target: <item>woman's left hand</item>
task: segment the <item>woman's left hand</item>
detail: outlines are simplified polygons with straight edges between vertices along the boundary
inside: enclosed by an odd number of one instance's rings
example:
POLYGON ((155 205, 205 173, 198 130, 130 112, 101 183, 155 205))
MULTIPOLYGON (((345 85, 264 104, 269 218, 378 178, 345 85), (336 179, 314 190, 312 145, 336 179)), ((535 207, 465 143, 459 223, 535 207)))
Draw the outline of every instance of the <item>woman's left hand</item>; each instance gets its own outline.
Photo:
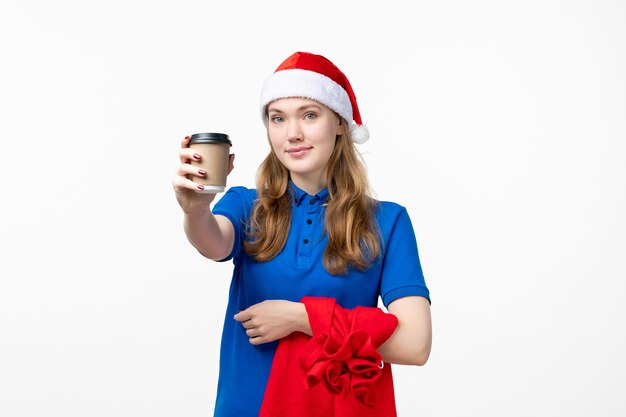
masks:
POLYGON ((257 345, 274 341, 284 337, 295 331, 299 331, 311 335, 311 331, 306 311, 304 304, 300 303, 283 300, 266 300, 241 311, 234 316, 235 320, 241 323, 250 339, 250 344, 257 345))

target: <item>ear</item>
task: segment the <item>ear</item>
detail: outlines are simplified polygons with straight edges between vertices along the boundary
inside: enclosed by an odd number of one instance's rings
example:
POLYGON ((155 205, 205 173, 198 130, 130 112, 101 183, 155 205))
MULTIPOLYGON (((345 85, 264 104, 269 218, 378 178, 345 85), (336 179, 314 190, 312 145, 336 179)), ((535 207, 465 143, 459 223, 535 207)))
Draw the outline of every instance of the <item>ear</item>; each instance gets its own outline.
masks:
POLYGON ((347 126, 347 123, 340 117, 338 117, 337 134, 338 135, 345 135, 347 126))

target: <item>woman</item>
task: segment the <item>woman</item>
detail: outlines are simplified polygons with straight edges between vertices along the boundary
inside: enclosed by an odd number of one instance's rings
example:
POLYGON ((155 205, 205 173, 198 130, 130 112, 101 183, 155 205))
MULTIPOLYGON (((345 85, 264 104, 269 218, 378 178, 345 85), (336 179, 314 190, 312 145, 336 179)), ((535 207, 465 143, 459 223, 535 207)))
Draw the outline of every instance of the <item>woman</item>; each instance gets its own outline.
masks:
MULTIPOLYGON (((385 363, 423 365, 428 359, 431 343, 430 298, 422 273, 414 233, 406 209, 394 203, 377 201, 369 196, 365 170, 353 143, 367 141, 368 133, 362 122, 355 96, 347 78, 332 62, 321 56, 297 51, 284 61, 264 84, 261 96, 261 113, 266 126, 271 150, 259 169, 256 190, 232 186, 211 211, 210 206, 216 195, 195 192, 199 186, 188 178, 205 174, 188 162, 201 158, 188 147, 189 137, 183 140, 180 155, 181 164, 173 183, 178 201, 184 212, 184 230, 190 242, 203 256, 216 261, 234 260, 234 267, 220 353, 220 370, 215 416, 258 416, 278 341, 294 332, 312 335, 306 308, 299 300, 306 296, 331 297, 343 308, 352 309, 358 306, 376 307, 380 296, 389 313, 397 317, 398 324, 393 333, 378 350, 385 363)), ((230 171, 235 158, 231 154, 230 171)))

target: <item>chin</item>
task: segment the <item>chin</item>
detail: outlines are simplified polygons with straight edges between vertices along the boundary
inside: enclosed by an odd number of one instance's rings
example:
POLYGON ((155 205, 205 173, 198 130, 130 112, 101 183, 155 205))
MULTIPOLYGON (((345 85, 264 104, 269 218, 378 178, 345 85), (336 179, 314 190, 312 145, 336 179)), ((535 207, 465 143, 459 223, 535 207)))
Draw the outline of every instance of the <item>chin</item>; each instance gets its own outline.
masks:
POLYGON ((289 162, 284 164, 287 169, 291 172, 303 175, 311 172, 315 170, 315 168, 305 161, 303 161, 299 163, 298 162, 294 163, 293 161, 289 161, 289 162))

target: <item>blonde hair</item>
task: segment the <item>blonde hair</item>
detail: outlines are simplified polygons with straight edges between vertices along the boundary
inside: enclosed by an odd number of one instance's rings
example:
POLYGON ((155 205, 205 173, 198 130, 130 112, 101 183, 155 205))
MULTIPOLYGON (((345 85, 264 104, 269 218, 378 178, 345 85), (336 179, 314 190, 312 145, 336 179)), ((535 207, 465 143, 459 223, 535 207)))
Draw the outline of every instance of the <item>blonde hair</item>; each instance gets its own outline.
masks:
MULTIPOLYGON (((328 237, 328 243, 323 256, 324 267, 331 275, 345 275, 350 265, 362 271, 366 270, 380 254, 380 233, 375 218, 378 202, 370 196, 365 166, 347 131, 348 123, 343 119, 345 133, 337 136, 335 146, 327 166, 327 186, 329 194, 325 210, 324 231, 328 237)), ((291 218, 292 199, 288 191, 289 179, 289 172, 278 159, 272 149, 261 165, 257 173, 257 188, 258 200, 254 206, 247 229, 247 234, 251 239, 244 240, 244 250, 258 262, 266 262, 277 256, 284 247, 289 233, 291 218)))

